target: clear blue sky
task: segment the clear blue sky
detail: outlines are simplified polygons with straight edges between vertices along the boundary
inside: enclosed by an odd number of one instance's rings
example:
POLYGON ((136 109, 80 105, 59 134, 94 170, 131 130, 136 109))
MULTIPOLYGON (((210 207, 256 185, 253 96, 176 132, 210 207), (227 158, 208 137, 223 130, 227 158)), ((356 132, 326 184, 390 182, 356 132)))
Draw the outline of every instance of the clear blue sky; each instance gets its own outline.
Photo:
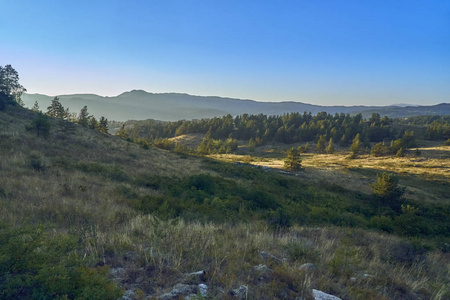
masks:
POLYGON ((248 1, 242 0, 205 1, 135 0, 111 1, 90 0, 86 1, 46 0, 34 1, 0 0, 0 65, 11 64, 19 73, 22 83, 30 93, 41 93, 51 95, 77 93, 92 93, 111 96, 133 89, 143 89, 150 92, 179 92, 200 95, 212 95, 270 101, 296 101, 326 105, 385 105, 397 103, 432 104, 450 101, 450 0, 401 1, 363 0, 248 1))

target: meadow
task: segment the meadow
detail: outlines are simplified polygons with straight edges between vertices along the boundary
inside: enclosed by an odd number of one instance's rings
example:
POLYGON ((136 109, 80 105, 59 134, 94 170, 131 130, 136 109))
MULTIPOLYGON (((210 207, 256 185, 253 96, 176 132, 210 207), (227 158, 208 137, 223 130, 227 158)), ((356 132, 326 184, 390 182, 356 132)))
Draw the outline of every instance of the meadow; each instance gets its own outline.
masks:
POLYGON ((303 169, 290 173, 280 173, 288 146, 281 144, 258 146, 251 150, 241 141, 236 154, 193 155, 185 151, 170 151, 132 142, 59 119, 49 118, 50 130, 47 137, 39 136, 31 125, 37 113, 15 106, 0 112, 0 291, 1 299, 116 299, 124 294, 135 299, 152 299, 171 291, 176 284, 205 285, 209 288, 206 297, 198 293, 197 299, 233 299, 241 296, 235 290, 244 289, 246 299, 313 299, 312 288, 346 299, 449 299, 450 295, 449 178, 449 147, 426 142, 417 146, 421 154, 418 158, 410 152, 404 157, 373 157, 364 152, 356 159, 348 159, 348 147, 338 148, 334 154, 305 153, 301 155, 303 169), (386 171, 399 176, 401 186, 407 188, 401 202, 404 208, 381 205, 371 194, 370 185, 377 181, 377 174, 386 171), (188 275, 200 271, 202 276, 188 275), (269 170, 251 165, 268 166, 269 170), (308 262, 315 267, 304 267, 308 262))

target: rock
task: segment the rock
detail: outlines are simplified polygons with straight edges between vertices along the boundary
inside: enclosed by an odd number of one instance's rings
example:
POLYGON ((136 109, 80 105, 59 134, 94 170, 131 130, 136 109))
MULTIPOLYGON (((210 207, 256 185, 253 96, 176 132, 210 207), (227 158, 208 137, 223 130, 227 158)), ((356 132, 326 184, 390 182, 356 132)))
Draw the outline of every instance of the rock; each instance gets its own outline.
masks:
POLYGON ((118 268, 112 268, 109 270, 109 274, 113 277, 119 277, 125 274, 125 269, 120 267, 118 268))
POLYGON ((299 268, 300 270, 305 271, 313 271, 318 270, 318 268, 315 264, 311 263, 304 263, 306 264, 302 264, 299 268))
POLYGON ((315 300, 341 300, 341 298, 328 294, 318 290, 313 289, 313 295, 315 300))
POLYGON ((282 260, 275 256, 265 251, 261 251, 260 254, 263 259, 263 260, 267 260, 271 259, 277 262, 281 263, 282 261, 282 260))
POLYGON ((184 281, 187 281, 187 283, 192 283, 190 284, 199 283, 205 281, 206 277, 206 272, 202 270, 203 271, 199 271, 186 274, 185 275, 184 281))
POLYGON ((122 300, 131 300, 135 299, 135 291, 133 290, 126 290, 123 295, 122 300))
POLYGON ((262 273, 268 271, 269 269, 266 265, 260 264, 258 265, 253 267, 254 270, 262 273))
POLYGON ((129 251, 128 252, 124 254, 123 258, 127 261, 131 261, 134 262, 138 260, 139 258, 139 254, 135 252, 129 251))
POLYGON ((200 294, 202 297, 206 298, 208 293, 208 286, 205 284, 199 284, 198 287, 200 294))
POLYGON ((248 299, 248 287, 244 285, 241 285, 239 288, 231 291, 230 294, 235 297, 239 299, 248 299))
POLYGON ((109 271, 110 276, 111 276, 116 283, 118 283, 124 280, 125 276, 125 272, 126 273, 124 268, 118 267, 120 268, 111 268, 109 271))
POLYGON ((197 294, 198 288, 196 285, 178 284, 172 288, 171 292, 162 295, 158 297, 159 299, 166 300, 176 299, 180 296, 187 297, 193 297, 197 294))

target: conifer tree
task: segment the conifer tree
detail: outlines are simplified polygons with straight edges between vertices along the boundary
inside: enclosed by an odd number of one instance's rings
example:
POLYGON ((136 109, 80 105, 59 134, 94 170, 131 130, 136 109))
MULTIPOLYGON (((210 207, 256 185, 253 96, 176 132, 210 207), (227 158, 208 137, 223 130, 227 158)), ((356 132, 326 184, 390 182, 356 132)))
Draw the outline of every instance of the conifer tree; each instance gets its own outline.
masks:
POLYGON ((37 101, 35 101, 35 102, 32 109, 34 112, 40 112, 40 110, 39 105, 37 101))
POLYGON ((371 185, 371 189, 374 196, 385 205, 393 206, 398 208, 399 201, 404 193, 406 189, 398 186, 399 181, 398 177, 393 174, 385 173, 377 174, 377 182, 371 185))
POLYGON ((78 124, 84 127, 88 127, 89 123, 89 116, 87 108, 87 106, 84 106, 81 110, 78 116, 77 121, 78 124))
POLYGON ((301 159, 299 150, 295 148, 292 148, 287 151, 287 156, 284 162, 284 167, 289 170, 293 171, 300 170, 301 168, 301 164, 302 160, 301 159))
POLYGON ((125 124, 122 124, 119 130, 120 131, 117 131, 115 135, 120 137, 121 138, 126 140, 130 138, 129 134, 128 133, 125 128, 125 124))
POLYGON ((90 119, 89 124, 89 128, 92 129, 98 129, 98 123, 96 119, 94 119, 96 118, 92 116, 90 119))
POLYGON ((47 107, 47 115, 52 117, 64 119, 67 117, 67 112, 69 111, 66 111, 60 102, 58 97, 54 97, 54 98, 51 103, 50 106, 47 107))
POLYGON ((104 117, 102 116, 99 121, 98 126, 98 130, 101 132, 106 134, 108 131, 108 120, 104 117))
POLYGON ((324 153, 326 146, 326 140, 324 135, 320 135, 319 139, 317 143, 316 148, 318 153, 324 153))
POLYGON ((326 152, 329 154, 331 154, 335 152, 335 146, 334 148, 333 138, 330 138, 328 145, 327 149, 326 147, 326 152))
POLYGON ((359 154, 361 145, 360 138, 360 134, 358 133, 355 137, 352 142, 352 146, 351 144, 350 148, 351 153, 352 151, 351 158, 354 158, 359 154))
POLYGON ((15 102, 22 106, 23 106, 23 101, 21 100, 21 96, 26 90, 19 82, 19 76, 17 71, 10 65, 5 65, 4 67, 0 65, 0 111, 8 104, 14 105, 15 102))
POLYGON ((37 115, 33 120, 31 125, 30 130, 35 130, 37 136, 42 136, 46 137, 49 135, 50 129, 50 124, 48 120, 48 117, 40 112, 39 111, 37 115))

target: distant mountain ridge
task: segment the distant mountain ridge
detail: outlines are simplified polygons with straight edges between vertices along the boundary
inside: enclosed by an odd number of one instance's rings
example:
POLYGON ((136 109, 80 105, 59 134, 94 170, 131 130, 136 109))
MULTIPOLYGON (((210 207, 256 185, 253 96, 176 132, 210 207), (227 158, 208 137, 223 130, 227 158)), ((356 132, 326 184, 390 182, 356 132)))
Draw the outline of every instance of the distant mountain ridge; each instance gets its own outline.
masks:
MULTIPOLYGON (((236 99, 213 96, 199 96, 177 93, 151 93, 141 90, 132 90, 113 97, 102 96, 91 94, 58 95, 63 106, 73 112, 79 112, 83 106, 87 105, 89 113, 97 117, 104 116, 110 120, 120 121, 153 119, 165 121, 174 121, 184 119, 198 119, 216 117, 230 114, 234 116, 245 113, 252 114, 280 115, 292 112, 310 112, 315 115, 320 112, 354 114, 361 113, 365 117, 369 117, 372 113, 376 113, 393 118, 398 117, 407 117, 417 115, 450 115, 450 103, 445 103, 429 106, 406 106, 402 104, 398 106, 323 106, 291 101, 287 102, 260 102, 253 100, 236 99)), ((40 94, 29 94, 25 93, 22 97, 26 107, 32 107, 36 100, 44 112, 54 97, 40 94)))

